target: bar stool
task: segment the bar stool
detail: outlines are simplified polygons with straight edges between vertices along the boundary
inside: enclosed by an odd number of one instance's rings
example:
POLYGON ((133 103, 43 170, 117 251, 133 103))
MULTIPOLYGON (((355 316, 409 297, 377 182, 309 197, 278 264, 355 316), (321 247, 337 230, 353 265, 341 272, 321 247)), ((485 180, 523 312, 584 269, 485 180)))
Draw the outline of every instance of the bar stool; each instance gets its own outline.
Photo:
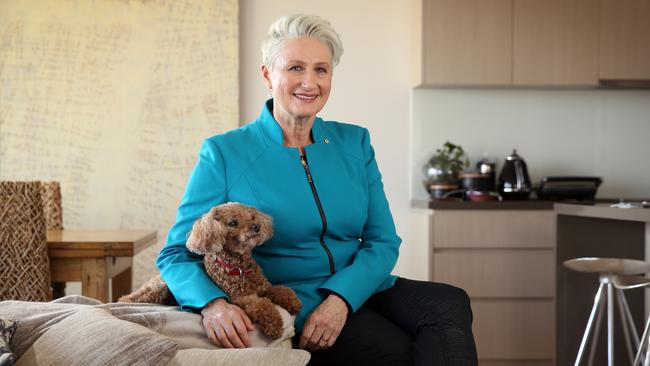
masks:
POLYGON ((650 264, 644 261, 631 259, 612 258, 584 257, 567 260, 562 264, 566 267, 579 272, 600 273, 599 286, 595 296, 593 305, 574 365, 578 366, 582 360, 587 343, 596 320, 596 329, 590 353, 588 364, 592 364, 598 337, 603 306, 607 308, 607 332, 608 366, 614 366, 614 293, 618 291, 617 302, 621 317, 623 332, 631 363, 635 353, 630 339, 632 335, 634 342, 634 348, 639 346, 639 338, 628 305, 622 290, 615 288, 613 283, 618 275, 635 275, 650 271, 650 264), (606 294, 606 304, 603 305, 602 294, 604 290, 606 294))
MULTIPOLYGON (((650 365, 650 316, 647 320, 641 339, 639 343, 639 347, 634 360, 631 366, 636 366, 637 364, 646 366, 650 365), (645 350, 645 356, 644 353, 644 348, 645 350)), ((614 285, 617 289, 624 290, 639 288, 650 287, 650 278, 639 276, 619 275, 614 280, 614 285)))

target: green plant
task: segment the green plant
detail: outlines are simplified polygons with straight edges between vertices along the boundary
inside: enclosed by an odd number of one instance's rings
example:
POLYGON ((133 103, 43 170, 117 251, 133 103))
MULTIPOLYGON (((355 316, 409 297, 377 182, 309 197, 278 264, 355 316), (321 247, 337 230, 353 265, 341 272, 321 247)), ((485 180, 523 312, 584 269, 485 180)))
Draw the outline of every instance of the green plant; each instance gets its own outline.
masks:
POLYGON ((453 181, 457 180, 460 173, 463 169, 469 166, 469 161, 462 147, 447 141, 442 148, 436 149, 436 150, 429 160, 426 173, 429 178, 440 181, 453 181))

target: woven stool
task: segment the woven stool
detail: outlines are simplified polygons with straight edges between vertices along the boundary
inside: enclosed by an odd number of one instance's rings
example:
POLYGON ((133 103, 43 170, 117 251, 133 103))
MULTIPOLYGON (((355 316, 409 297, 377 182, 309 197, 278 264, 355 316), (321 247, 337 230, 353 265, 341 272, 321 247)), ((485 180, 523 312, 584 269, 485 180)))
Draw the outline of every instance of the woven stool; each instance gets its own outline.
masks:
MULTIPOLYGON (((46 228, 48 230, 63 230, 62 209, 62 204, 60 184, 58 181, 52 181, 48 182, 41 182, 41 197, 43 204, 44 213, 46 228)), ((57 299, 65 296, 66 282, 52 282, 52 298, 57 299)))
POLYGON ((45 221, 47 230, 63 230, 62 209, 60 184, 56 181, 49 182, 41 182, 41 197, 43 205, 45 221))
POLYGON ((600 284, 594 298, 594 302, 575 362, 575 366, 580 364, 595 321, 595 333, 589 357, 589 364, 592 364, 604 306, 607 311, 607 330, 608 366, 614 366, 614 294, 617 293, 617 302, 621 317, 621 323, 630 360, 633 361, 635 350, 639 343, 638 335, 626 300, 622 290, 614 287, 614 281, 618 275, 631 275, 644 273, 650 271, 650 263, 639 260, 614 258, 605 258, 585 257, 565 261, 564 266, 575 271, 601 274, 599 280, 600 284), (606 302, 602 297, 604 291, 606 295, 606 302))
POLYGON ((0 300, 51 301, 49 258, 47 252, 46 233, 40 182, 15 182, 1 181, 0 187, 0 300))
MULTIPOLYGON (((636 366, 637 364, 646 366, 650 365, 650 316, 646 322, 643 334, 639 343, 639 347, 632 365, 636 366), (644 353, 644 348, 645 350, 645 356, 644 353)), ((618 289, 625 290, 650 287, 650 278, 639 276, 618 275, 614 280, 614 286, 618 289)))

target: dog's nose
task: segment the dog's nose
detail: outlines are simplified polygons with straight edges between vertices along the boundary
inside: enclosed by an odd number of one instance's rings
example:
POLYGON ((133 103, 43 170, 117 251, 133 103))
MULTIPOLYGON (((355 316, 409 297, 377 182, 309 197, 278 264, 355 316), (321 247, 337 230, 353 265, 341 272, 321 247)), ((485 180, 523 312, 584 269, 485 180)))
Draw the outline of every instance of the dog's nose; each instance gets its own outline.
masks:
POLYGON ((253 231, 258 232, 260 231, 260 225, 258 224, 253 224, 252 227, 253 231))

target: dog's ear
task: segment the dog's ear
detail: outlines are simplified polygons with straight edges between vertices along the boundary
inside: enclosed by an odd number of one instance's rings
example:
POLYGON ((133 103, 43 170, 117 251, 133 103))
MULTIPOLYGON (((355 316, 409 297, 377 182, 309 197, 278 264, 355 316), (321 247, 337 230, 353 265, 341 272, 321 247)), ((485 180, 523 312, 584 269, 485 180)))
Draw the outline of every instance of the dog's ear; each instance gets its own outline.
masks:
POLYGON ((259 245, 271 238, 273 235, 273 222, 272 217, 259 211, 258 212, 260 224, 261 239, 259 245))
POLYGON ((219 221, 217 208, 215 207, 205 214, 198 220, 194 224, 189 237, 186 243, 187 248, 191 251, 197 254, 204 255, 207 253, 217 253, 222 251, 225 243, 225 238, 227 230, 223 224, 219 221))

